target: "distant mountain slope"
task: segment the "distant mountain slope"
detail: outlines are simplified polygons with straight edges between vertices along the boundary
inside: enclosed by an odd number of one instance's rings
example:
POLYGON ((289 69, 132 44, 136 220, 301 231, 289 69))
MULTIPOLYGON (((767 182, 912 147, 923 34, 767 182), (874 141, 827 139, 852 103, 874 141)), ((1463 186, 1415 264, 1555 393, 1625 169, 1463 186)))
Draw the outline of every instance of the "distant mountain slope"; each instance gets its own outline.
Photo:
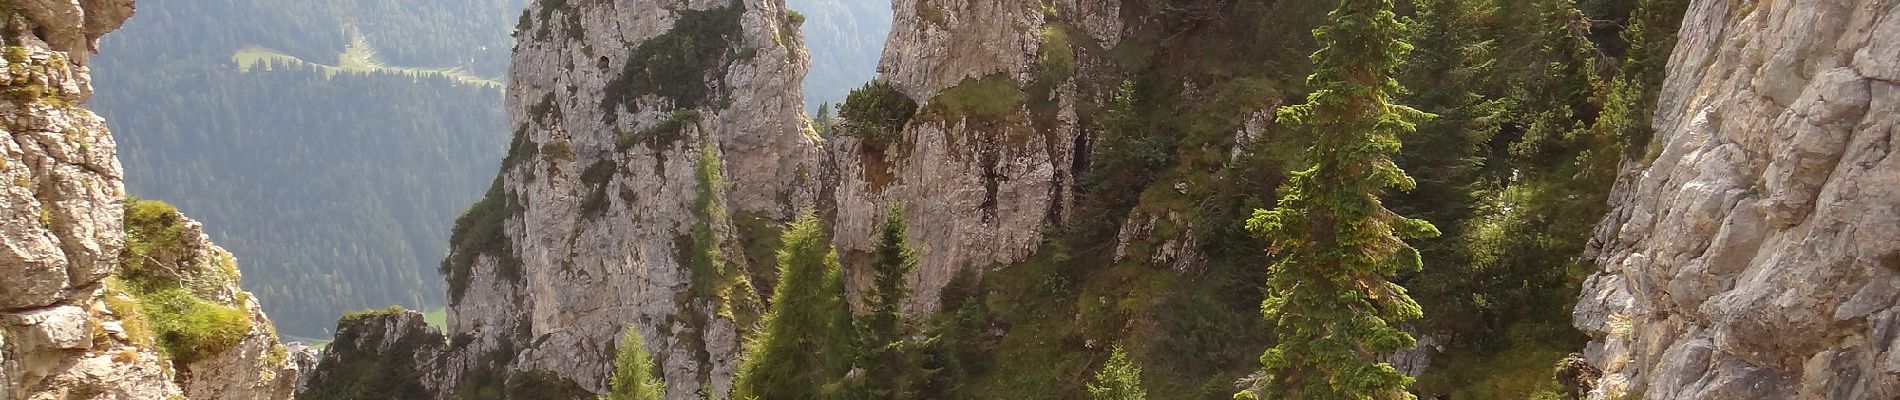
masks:
POLYGON ((890 3, 886 1, 854 0, 787 0, 788 8, 805 15, 805 21, 801 28, 810 52, 812 67, 805 80, 806 104, 807 112, 812 112, 822 103, 841 103, 850 89, 860 86, 875 76, 877 63, 892 24, 892 12, 890 3))
POLYGON ((120 137, 128 190, 135 195, 167 200, 205 221, 213 238, 231 249, 247 267, 245 284, 261 298, 286 337, 323 338, 337 315, 350 310, 400 303, 421 307, 441 304, 442 288, 433 271, 442 254, 451 222, 485 187, 507 140, 499 87, 491 82, 505 72, 514 22, 525 0, 372 1, 209 0, 145 1, 120 33, 103 41, 104 52, 91 65, 101 92, 92 100, 120 137))

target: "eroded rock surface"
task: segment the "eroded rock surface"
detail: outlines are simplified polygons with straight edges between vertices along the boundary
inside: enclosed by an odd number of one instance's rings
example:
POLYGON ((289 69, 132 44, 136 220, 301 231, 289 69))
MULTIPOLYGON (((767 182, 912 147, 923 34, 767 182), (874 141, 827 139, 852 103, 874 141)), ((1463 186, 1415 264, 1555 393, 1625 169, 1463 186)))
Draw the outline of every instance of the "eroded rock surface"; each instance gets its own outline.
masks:
POLYGON ((874 231, 893 202, 905 204, 911 240, 921 261, 908 280, 914 291, 907 304, 912 315, 925 315, 936 309, 942 288, 959 274, 1021 262, 1033 255, 1044 240, 1044 229, 1071 218, 1079 171, 1078 153, 1087 154, 1089 130, 1098 128, 1079 120, 1077 103, 1106 104, 1102 82, 1120 82, 1111 63, 1076 50, 1087 40, 1109 47, 1123 35, 1117 2, 1063 0, 1051 3, 950 0, 895 0, 894 25, 880 62, 880 78, 921 105, 894 143, 869 143, 859 137, 841 136, 826 142, 832 173, 828 188, 833 202, 835 239, 854 287, 864 287, 869 275, 863 265, 873 244, 874 231), (974 101, 993 105, 968 107, 974 101))
POLYGON ((1594 336, 1586 355, 1604 374, 1591 398, 1708 399, 1779 398, 1890 399, 1900 395, 1900 306, 1900 157, 1892 157, 1900 113, 1900 5, 1894 0, 1847 0, 1792 2, 1743 2, 1696 0, 1687 12, 1654 122, 1662 151, 1625 172, 1612 195, 1613 210, 1599 229, 1591 250, 1603 270, 1589 279, 1574 315, 1577 326, 1594 336))
POLYGON ((803 115, 801 82, 809 62, 794 20, 779 1, 672 0, 540 1, 528 6, 518 31, 506 102, 517 137, 488 198, 458 224, 450 256, 443 268, 450 281, 446 355, 441 397, 455 397, 457 391, 510 390, 527 384, 602 392, 612 367, 614 343, 625 329, 638 329, 648 340, 673 398, 728 391, 744 328, 749 328, 762 311, 755 276, 770 275, 772 266, 748 261, 744 238, 776 238, 776 226, 812 206, 818 140, 803 115))
POLYGON ((239 311, 249 330, 238 332, 239 343, 188 364, 176 363, 157 347, 135 297, 107 278, 120 266, 126 244, 124 190, 114 141, 101 117, 82 107, 92 91, 85 59, 101 36, 116 28, 133 12, 132 0, 17 0, 0 7, 0 42, 5 42, 0 62, 0 126, 7 138, 0 143, 0 272, 6 283, 0 286, 0 399, 164 399, 169 398, 284 399, 294 390, 298 368, 284 361, 290 358, 258 304, 240 288, 231 254, 207 242, 198 224, 177 216, 184 229, 166 242, 179 245, 145 261, 171 269, 198 296, 239 311))

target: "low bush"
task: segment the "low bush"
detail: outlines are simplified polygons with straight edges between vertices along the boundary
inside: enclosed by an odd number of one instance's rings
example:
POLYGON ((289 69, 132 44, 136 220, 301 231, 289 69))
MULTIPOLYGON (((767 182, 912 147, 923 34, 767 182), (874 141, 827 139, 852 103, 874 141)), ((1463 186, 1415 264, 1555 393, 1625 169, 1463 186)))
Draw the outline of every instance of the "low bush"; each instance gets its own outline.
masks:
POLYGON ((158 344, 178 364, 189 364, 209 357, 239 344, 252 328, 252 321, 243 310, 209 301, 199 297, 182 288, 173 287, 155 290, 140 296, 143 312, 150 319, 158 344))

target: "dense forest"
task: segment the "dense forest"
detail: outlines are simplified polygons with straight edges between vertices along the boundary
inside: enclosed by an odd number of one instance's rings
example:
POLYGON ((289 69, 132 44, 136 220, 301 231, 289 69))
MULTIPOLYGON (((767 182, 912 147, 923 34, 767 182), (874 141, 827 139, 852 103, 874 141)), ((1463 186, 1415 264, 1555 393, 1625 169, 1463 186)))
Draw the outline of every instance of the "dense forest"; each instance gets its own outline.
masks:
POLYGON ((163 0, 143 2, 124 30, 103 40, 101 55, 92 61, 99 90, 92 103, 112 124, 126 169, 128 190, 136 196, 167 200, 203 222, 212 239, 234 251, 247 274, 246 280, 287 338, 326 338, 336 315, 348 310, 392 304, 428 307, 441 305, 441 282, 431 271, 443 253, 449 223, 482 188, 506 140, 499 85, 480 86, 394 68, 413 67, 498 79, 508 64, 510 18, 525 0, 473 0, 448 2, 163 0), (279 54, 274 59, 239 56, 279 54), (348 49, 360 59, 345 60, 348 49))
MULTIPOLYGON (((821 283, 778 283, 767 325, 752 340, 735 392, 767 398, 1025 398, 1090 396, 1094 398, 1228 398, 1238 384, 1260 398, 1390 398, 1551 399, 1575 397, 1584 373, 1557 368, 1587 340, 1569 321, 1580 283, 1594 267, 1581 257, 1591 230, 1607 210, 1605 201, 1619 165, 1651 157, 1648 120, 1685 0, 1425 0, 1348 2, 1265 1, 1122 2, 1132 35, 1110 48, 1083 41, 1074 21, 1059 21, 1042 48, 1042 75, 1023 92, 1069 78, 1114 90, 1110 102, 1077 107, 1104 129, 1088 157, 1077 215, 1100 215, 1063 223, 1028 262, 963 277, 944 291, 941 311, 914 324, 878 327, 879 311, 852 315, 823 300, 837 295, 825 262, 794 247, 800 227, 793 227, 780 254, 780 271, 821 283), (1119 223, 1134 215, 1161 216, 1153 238, 1129 244, 1138 255, 1183 236, 1198 244, 1206 262, 1195 270, 1179 271, 1141 259, 1116 259, 1119 223), (1364 354, 1388 354, 1417 344, 1434 355, 1421 376, 1402 377, 1422 367, 1365 362, 1364 354), (1268 129, 1231 151, 1233 134, 1265 109, 1278 111, 1268 129), (1126 80, 1078 72, 1077 60, 1094 57, 1131 72, 1126 80), (804 338, 788 344, 780 313, 818 319, 854 318, 848 325, 796 321, 804 338), (848 348, 858 359, 828 359, 781 348, 848 348)), ((825 132, 883 141, 924 105, 954 100, 969 82, 926 101, 912 101, 876 82, 853 92, 825 132)), ((872 270, 902 266, 881 247, 872 270)), ((1026 108, 1035 116, 1044 95, 1028 92, 1026 108)), ((868 302, 904 291, 873 287, 868 302)), ((980 104, 1017 95, 962 98, 980 104)), ((1006 85, 982 93, 1011 94, 1006 85)))

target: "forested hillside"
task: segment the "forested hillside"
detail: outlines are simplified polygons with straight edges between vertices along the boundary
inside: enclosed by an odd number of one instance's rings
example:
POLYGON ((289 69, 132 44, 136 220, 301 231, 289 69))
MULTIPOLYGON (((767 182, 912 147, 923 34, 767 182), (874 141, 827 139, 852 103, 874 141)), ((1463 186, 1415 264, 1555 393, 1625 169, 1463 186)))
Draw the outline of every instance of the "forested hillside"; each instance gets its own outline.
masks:
MULTIPOLYGON (((1087 22, 1056 10, 1042 36, 1037 80, 1013 87, 1003 79, 967 80, 915 105, 886 100, 904 95, 871 85, 840 107, 841 134, 903 147, 916 137, 888 138, 877 116, 898 115, 912 127, 959 119, 980 131, 1018 129, 1055 120, 1050 87, 1069 79, 1107 93, 1099 103, 1075 106, 1085 124, 1100 124, 1100 134, 1082 139, 1092 149, 1078 160, 1077 218, 1057 225, 1028 261, 960 277, 942 290, 941 309, 913 332, 924 339, 868 344, 909 349, 910 367, 890 382, 927 398, 1076 398, 1098 386, 1089 380, 1119 345, 1143 372, 1134 373, 1153 398, 1228 398, 1241 386, 1274 388, 1262 369, 1262 352, 1276 344, 1275 321, 1261 319, 1272 270, 1299 241, 1264 212, 1302 198, 1289 177, 1316 164, 1307 152, 1328 137, 1347 133, 1301 128, 1289 116, 1326 120, 1326 111, 1279 112, 1307 101, 1339 66, 1316 65, 1314 33, 1338 1, 1121 1, 1120 17, 1130 33, 1111 45, 1085 36, 1087 22), (1015 106, 1027 110, 1029 122, 1010 119, 1015 106)), ((1583 278, 1595 268, 1581 257, 1592 228, 1602 217, 1619 161, 1642 161, 1649 143, 1647 122, 1684 0, 1423 0, 1395 2, 1404 57, 1388 67, 1396 87, 1376 85, 1392 103, 1430 114, 1389 117, 1410 126, 1393 161, 1413 179, 1397 179, 1373 204, 1435 225, 1438 235, 1408 235, 1406 243, 1419 251, 1421 269, 1383 266, 1424 313, 1401 326, 1424 346, 1394 361, 1403 372, 1422 373, 1408 388, 1423 398, 1498 399, 1563 398, 1585 381, 1560 381, 1555 367, 1587 339, 1570 325, 1570 312, 1583 278)), ((1306 192, 1360 187, 1329 180, 1305 188, 1306 192)), ((918 1, 921 16, 957 13, 918 1)), ((1347 42, 1341 51, 1366 51, 1347 42)), ((1374 252, 1395 251, 1383 243, 1374 252)))
POLYGON ((441 258, 450 223, 484 188, 507 139, 498 81, 507 66, 513 24, 525 0, 380 1, 198 0, 140 1, 137 13, 118 34, 102 40, 102 53, 92 61, 97 93, 91 101, 115 128, 131 194, 168 201, 205 222, 212 239, 229 247, 246 267, 245 285, 258 295, 286 338, 327 338, 335 316, 349 310, 393 304, 428 307, 441 305, 442 287, 433 270, 441 258))

